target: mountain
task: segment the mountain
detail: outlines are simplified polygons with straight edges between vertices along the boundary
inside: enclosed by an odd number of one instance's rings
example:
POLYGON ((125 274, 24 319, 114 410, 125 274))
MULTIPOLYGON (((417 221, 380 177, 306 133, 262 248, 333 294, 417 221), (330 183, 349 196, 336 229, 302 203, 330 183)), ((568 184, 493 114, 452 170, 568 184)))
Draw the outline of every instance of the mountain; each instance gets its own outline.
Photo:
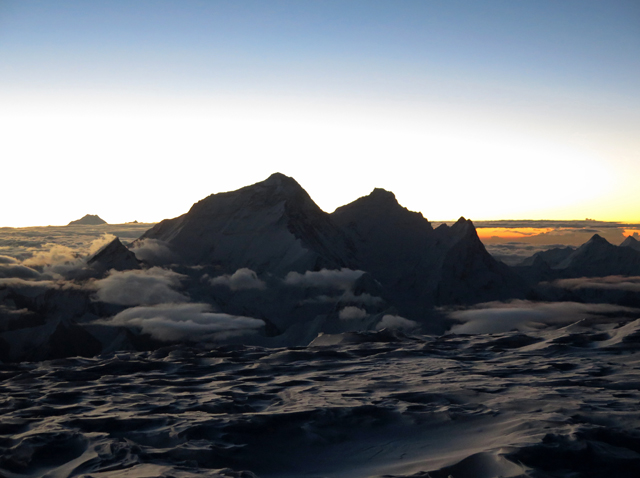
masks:
POLYGON ((640 242, 636 238, 632 236, 628 236, 620 245, 620 247, 628 247, 637 251, 640 251, 640 242))
POLYGON ((353 246, 325 212, 314 203, 307 193, 294 179, 276 172, 266 180, 234 191, 214 194, 198 202, 185 214, 176 218, 162 221, 144 234, 139 240, 152 239, 163 241, 186 264, 217 266, 221 272, 233 272, 240 268, 250 268, 259 274, 267 272, 280 275, 290 271, 318 270, 322 268, 334 269, 354 265, 351 259, 353 246))
POLYGON ((451 227, 444 225, 434 230, 430 222, 419 213, 410 211, 398 203, 393 193, 380 189, 375 189, 372 193, 336 210, 331 217, 344 230, 356 247, 355 255, 358 267, 371 273, 386 289, 386 296, 400 307, 413 306, 414 311, 423 311, 425 306, 476 302, 520 295, 520 281, 505 265, 493 259, 479 239, 472 222, 462 218, 451 227))
POLYGON ((88 214, 80 219, 72 221, 68 224, 69 226, 78 225, 98 225, 107 224, 107 222, 102 219, 97 215, 90 215, 88 214))
POLYGON ((434 231, 436 236, 437 255, 443 255, 438 272, 438 285, 436 291, 436 303, 441 305, 448 304, 469 304, 493 300, 501 300, 511 298, 523 297, 526 286, 516 274, 505 264, 494 259, 486 250, 479 238, 472 221, 462 217, 450 228, 443 224, 434 231))
POLYGON ((335 210, 331 215, 334 222, 342 228, 356 246, 355 256, 359 267, 371 273, 384 284, 394 283, 405 276, 415 262, 425 260, 429 252, 425 247, 433 236, 433 227, 420 213, 410 211, 398 203, 393 193, 376 187, 371 194, 335 210))
POLYGON ((96 272, 103 273, 112 269, 121 271, 135 269, 140 269, 140 264, 133 252, 123 245, 117 236, 114 240, 105 245, 87 259, 87 265, 96 272))
POLYGON ((640 275, 640 252, 630 247, 621 247, 613 245, 596 233, 591 239, 577 249, 556 267, 561 270, 564 277, 593 277, 613 275, 640 275))
POLYGON ((521 295, 522 283, 508 267, 492 258, 479 239, 472 222, 462 218, 452 227, 442 226, 436 230, 420 213, 410 211, 398 203, 393 193, 377 188, 370 194, 327 214, 318 207, 300 185, 292 178, 276 173, 264 181, 230 192, 214 194, 194 204, 188 213, 176 218, 162 221, 144 234, 139 240, 152 239, 162 241, 187 265, 217 266, 219 272, 231 273, 241 268, 249 268, 260 274, 269 273, 282 276, 291 271, 303 272, 309 270, 349 268, 367 271, 382 285, 389 300, 416 310, 440 304, 469 303, 521 295))
POLYGON ((620 246, 615 246, 596 233, 586 242, 577 249, 570 247, 552 249, 536 253, 512 268, 517 274, 532 285, 542 281, 550 281, 563 278, 596 277, 601 277, 613 275, 640 275, 640 242, 629 236, 620 246))

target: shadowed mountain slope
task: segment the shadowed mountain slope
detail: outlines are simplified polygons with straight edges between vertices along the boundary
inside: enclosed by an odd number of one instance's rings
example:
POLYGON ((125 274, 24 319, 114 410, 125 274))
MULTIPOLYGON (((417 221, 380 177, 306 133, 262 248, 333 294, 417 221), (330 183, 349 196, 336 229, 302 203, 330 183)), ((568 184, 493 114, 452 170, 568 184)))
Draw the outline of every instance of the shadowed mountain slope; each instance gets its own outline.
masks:
POLYGON ((636 238, 632 236, 628 236, 620 245, 620 247, 628 247, 633 249, 637 251, 640 251, 640 242, 636 238))
POLYGON ((109 270, 114 269, 119 271, 135 269, 140 269, 140 264, 135 255, 116 237, 115 239, 101 248, 95 253, 87 259, 87 265, 97 272, 105 272, 109 270))
POLYGON ((436 304, 466 304, 524 296, 525 286, 520 279, 507 265, 494 259, 486 250, 479 238, 472 221, 461 217, 454 225, 448 228, 444 224, 435 230, 439 252, 443 257, 438 276, 438 283, 436 297, 436 304))

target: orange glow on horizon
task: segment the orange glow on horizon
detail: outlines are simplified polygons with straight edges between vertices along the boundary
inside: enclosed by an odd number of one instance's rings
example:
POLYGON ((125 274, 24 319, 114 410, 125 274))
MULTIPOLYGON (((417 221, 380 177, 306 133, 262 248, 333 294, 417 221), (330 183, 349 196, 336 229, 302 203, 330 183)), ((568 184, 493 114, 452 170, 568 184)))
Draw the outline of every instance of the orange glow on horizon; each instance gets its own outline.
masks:
POLYGON ((520 239, 550 232, 554 230, 553 228, 534 228, 531 227, 527 228, 478 228, 477 233, 480 239, 489 239, 495 237, 506 239, 520 239))
POLYGON ((636 228, 630 229, 632 228, 627 228, 623 229, 623 234, 625 237, 630 236, 634 236, 637 238, 640 233, 640 229, 636 228))

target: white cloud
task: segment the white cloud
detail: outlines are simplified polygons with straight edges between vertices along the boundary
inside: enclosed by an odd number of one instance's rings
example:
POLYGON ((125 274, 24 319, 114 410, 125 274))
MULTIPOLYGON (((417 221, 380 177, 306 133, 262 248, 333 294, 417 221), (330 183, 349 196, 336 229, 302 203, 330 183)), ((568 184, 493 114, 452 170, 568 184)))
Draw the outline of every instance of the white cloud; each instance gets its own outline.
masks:
POLYGON ((215 285, 221 285, 229 287, 233 291, 241 290, 256 289, 262 290, 266 288, 266 284, 258 278, 256 273, 252 270, 247 268, 241 268, 231 275, 227 274, 213 278, 209 280, 210 284, 215 285))
POLYGON ((127 309, 121 312, 108 321, 102 322, 109 325, 133 327, 140 328, 143 333, 147 333, 156 339, 164 341, 183 340, 208 341, 213 339, 254 332, 264 326, 264 321, 252 318, 212 312, 208 304, 194 303, 186 304, 164 304, 152 306, 140 306, 127 309))
POLYGON ((51 281, 47 280, 38 281, 26 280, 22 278, 0 278, 0 288, 6 287, 19 289, 32 290, 34 295, 40 292, 43 292, 48 289, 56 288, 56 282, 51 281))
POLYGON ((180 282, 187 276, 157 267, 146 270, 110 271, 108 276, 93 283, 97 299, 104 302, 122 305, 149 305, 169 303, 187 302, 189 298, 173 289, 180 286, 180 282))
POLYGON ((88 249, 88 254, 93 254, 101 248, 106 245, 112 242, 116 237, 116 236, 112 234, 104 233, 103 235, 96 239, 91 242, 88 249))
POLYGON ((135 242, 131 247, 131 251, 135 254, 137 259, 153 264, 159 265, 164 264, 170 264, 175 262, 176 258, 174 254, 166 243, 162 241, 154 239, 145 239, 135 242))
POLYGON ((359 307, 351 306, 347 306, 340 310, 339 315, 340 320, 353 320, 365 318, 367 316, 367 312, 359 307))
POLYGON ((284 280, 285 284, 293 286, 304 287, 330 288, 334 289, 349 290, 355 281, 363 275, 365 271, 343 268, 339 270, 331 270, 323 269, 319 271, 307 271, 303 274, 293 271, 288 273, 284 280))
POLYGON ((419 325, 414 321, 410 320, 397 315, 392 315, 388 314, 383 316, 376 326, 376 330, 381 330, 385 328, 403 330, 408 331, 416 328, 419 325))
POLYGON ((64 263, 77 260, 78 254, 72 249, 66 246, 48 243, 43 245, 43 248, 47 247, 47 249, 38 251, 31 257, 23 261, 23 265, 28 266, 42 266, 64 264, 64 263))
POLYGON ((0 264, 17 264, 19 261, 16 259, 12 257, 8 256, 0 255, 0 264))
POLYGON ((0 278, 18 278, 29 279, 31 278, 35 279, 40 277, 40 273, 35 270, 25 266, 18 264, 8 264, 0 262, 0 278))
POLYGON ((21 278, 0 278, 0 288, 6 287, 18 290, 23 295, 34 297, 46 292, 48 290, 81 290, 83 287, 72 282, 59 280, 58 281, 50 280, 28 280, 21 278))

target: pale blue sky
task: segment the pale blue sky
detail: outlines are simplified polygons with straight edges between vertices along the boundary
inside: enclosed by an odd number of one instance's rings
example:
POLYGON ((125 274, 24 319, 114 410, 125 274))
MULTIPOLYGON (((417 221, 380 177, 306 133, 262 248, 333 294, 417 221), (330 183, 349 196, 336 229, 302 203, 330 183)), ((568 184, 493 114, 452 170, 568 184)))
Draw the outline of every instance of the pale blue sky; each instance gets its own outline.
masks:
POLYGON ((32 225, 67 222, 88 213, 99 214, 109 221, 156 220, 180 214, 199 198, 260 180, 277 170, 297 178, 324 210, 330 210, 380 186, 394 191, 403 204, 437 220, 463 215, 478 219, 521 218, 585 218, 640 220, 640 195, 633 186, 640 173, 640 4, 636 1, 233 1, 0 1, 0 122, 6 136, 0 146, 6 176, 15 178, 0 191, 2 202, 25 197, 0 217, 0 225, 32 225), (41 207, 57 197, 56 208, 41 207), (67 185, 52 193, 54 184, 67 185), (126 185, 117 181, 128 174, 126 185))

